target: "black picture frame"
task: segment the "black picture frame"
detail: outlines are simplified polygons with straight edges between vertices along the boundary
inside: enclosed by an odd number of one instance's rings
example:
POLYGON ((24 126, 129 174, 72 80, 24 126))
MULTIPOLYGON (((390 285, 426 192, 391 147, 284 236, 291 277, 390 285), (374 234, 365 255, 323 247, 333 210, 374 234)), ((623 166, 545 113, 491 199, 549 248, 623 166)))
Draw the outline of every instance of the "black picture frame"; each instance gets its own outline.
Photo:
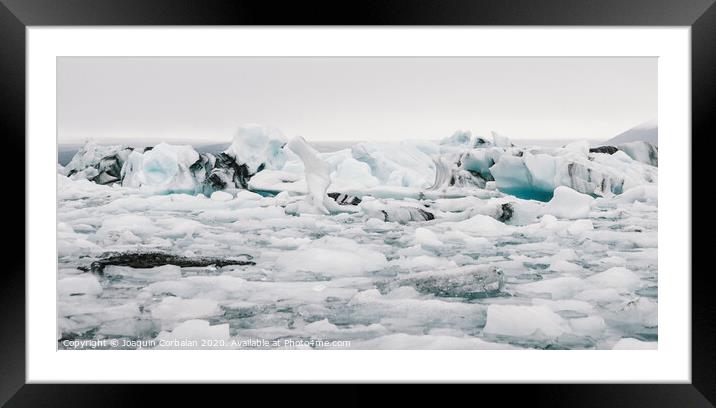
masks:
MULTIPOLYGON (((7 193, 5 227, 5 261, 0 280, 0 328, 0 406, 123 406, 170 403, 197 392, 193 387, 174 387, 149 396, 128 385, 44 385, 26 384, 25 351, 25 221, 30 215, 26 210, 24 168, 33 156, 25 148, 25 44, 27 26, 152 25, 495 25, 691 26, 692 144, 697 140, 698 151, 708 151, 707 141, 712 138, 712 112, 716 104, 716 7, 713 0, 513 0, 479 2, 471 0, 366 0, 358 2, 322 1, 292 2, 251 1, 103 0, 0 0, 0 132, 9 166, 4 166, 7 193)), ((495 390, 470 388, 468 394, 480 399, 492 391, 511 402, 522 400, 532 404, 555 406, 711 406, 716 400, 716 360, 712 346, 716 333, 716 302, 712 301, 711 268, 694 269, 692 275, 692 384, 572 385, 528 385, 518 391, 511 385, 488 386, 495 390)), ((341 386, 342 404, 372 403, 377 396, 353 386, 341 386)), ((312 396, 316 390, 303 389, 286 393, 272 393, 272 403, 282 398, 293 401, 312 396)), ((423 391, 412 395, 422 402, 446 403, 443 392, 423 391)), ((380 397, 383 402, 407 403, 406 394, 391 401, 391 397, 380 397)), ((228 393, 241 395, 233 386, 228 393)), ((690 271, 670 271, 685 274, 690 271)))

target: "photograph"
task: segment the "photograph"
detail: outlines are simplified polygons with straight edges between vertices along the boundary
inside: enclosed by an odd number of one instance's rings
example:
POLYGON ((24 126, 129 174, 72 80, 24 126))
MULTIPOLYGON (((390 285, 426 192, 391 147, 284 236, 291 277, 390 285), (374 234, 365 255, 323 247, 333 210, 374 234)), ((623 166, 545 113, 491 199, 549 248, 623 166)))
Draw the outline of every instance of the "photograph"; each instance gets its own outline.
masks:
POLYGON ((417 56, 185 56, 57 56, 56 61, 56 271, 42 271, 56 285, 56 350, 522 350, 659 350, 658 311, 658 57, 517 56, 513 57, 417 56))

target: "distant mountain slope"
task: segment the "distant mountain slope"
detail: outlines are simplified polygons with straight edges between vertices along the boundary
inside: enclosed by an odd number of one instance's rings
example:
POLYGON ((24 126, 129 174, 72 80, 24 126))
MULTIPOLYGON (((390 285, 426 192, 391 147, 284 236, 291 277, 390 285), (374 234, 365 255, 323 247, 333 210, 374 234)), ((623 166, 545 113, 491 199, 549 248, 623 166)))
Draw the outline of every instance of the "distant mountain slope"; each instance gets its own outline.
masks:
POLYGON ((636 126, 606 141, 605 144, 610 145, 616 145, 636 141, 646 141, 658 147, 658 127, 657 120, 655 119, 636 126))

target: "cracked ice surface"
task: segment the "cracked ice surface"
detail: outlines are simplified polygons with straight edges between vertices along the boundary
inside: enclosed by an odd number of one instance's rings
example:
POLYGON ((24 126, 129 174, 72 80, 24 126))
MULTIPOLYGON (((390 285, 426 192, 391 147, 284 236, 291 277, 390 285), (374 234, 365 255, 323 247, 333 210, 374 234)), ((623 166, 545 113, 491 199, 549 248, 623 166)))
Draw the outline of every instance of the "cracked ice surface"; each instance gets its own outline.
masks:
POLYGON ((414 156, 422 171, 399 167, 410 160, 407 153, 395 157, 370 146, 332 155, 331 168, 349 175, 341 180, 331 173, 332 183, 362 190, 362 202, 343 211, 301 211, 308 202, 301 160, 289 160, 283 169, 257 173, 257 181, 291 179, 284 192, 272 197, 234 188, 211 194, 156 194, 120 184, 102 185, 83 179, 58 175, 58 348, 66 339, 215 340, 228 349, 249 340, 346 340, 346 347, 361 349, 508 349, 519 348, 564 349, 655 348, 657 339, 657 184, 638 185, 618 195, 590 196, 559 186, 549 202, 520 199, 491 188, 456 188, 437 191, 409 190, 410 186, 430 187, 431 155, 440 149, 419 145, 414 156), (105 252, 158 251, 184 256, 221 257, 250 254, 255 265, 194 267, 167 265, 144 269, 109 265, 101 275, 81 270, 105 252), (419 219, 420 209, 431 212, 433 219, 419 219), (367 183, 347 183, 365 173, 367 183), (505 216, 504 203, 510 203, 510 217, 505 216))

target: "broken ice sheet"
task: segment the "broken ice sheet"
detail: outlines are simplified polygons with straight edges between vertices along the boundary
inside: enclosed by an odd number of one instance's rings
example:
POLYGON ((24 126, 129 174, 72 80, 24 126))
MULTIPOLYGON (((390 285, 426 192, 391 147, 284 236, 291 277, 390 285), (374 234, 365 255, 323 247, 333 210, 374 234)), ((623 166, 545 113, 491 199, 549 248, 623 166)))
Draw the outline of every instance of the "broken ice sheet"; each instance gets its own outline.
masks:
POLYGON ((63 340, 115 338, 177 342, 201 338, 225 341, 259 339, 346 341, 342 347, 362 349, 438 348, 477 349, 649 349, 658 341, 657 241, 658 235, 657 150, 640 144, 592 149, 583 142, 556 148, 517 146, 504 137, 482 138, 462 131, 440 142, 362 143, 338 151, 318 152, 302 139, 287 139, 273 129, 252 125, 241 129, 224 155, 199 154, 190 146, 160 145, 148 150, 87 144, 58 175, 58 347, 63 348, 63 340))

